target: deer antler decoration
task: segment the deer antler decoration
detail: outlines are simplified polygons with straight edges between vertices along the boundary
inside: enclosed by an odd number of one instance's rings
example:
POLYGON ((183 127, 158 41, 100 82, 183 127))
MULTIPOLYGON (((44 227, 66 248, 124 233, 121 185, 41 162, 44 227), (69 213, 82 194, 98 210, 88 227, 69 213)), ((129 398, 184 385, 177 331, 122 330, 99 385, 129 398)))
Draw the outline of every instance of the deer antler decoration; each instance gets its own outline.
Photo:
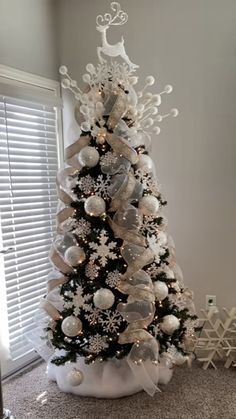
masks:
POLYGON ((108 25, 121 25, 125 24, 128 20, 128 14, 120 9, 122 8, 118 2, 112 2, 111 4, 111 8, 115 13, 114 17, 112 19, 112 15, 110 13, 106 13, 104 16, 100 15, 97 16, 96 21, 98 27, 102 27, 108 25))
POLYGON ((97 51, 99 60, 102 63, 106 61, 102 56, 101 53, 108 56, 112 57, 116 57, 121 56, 123 59, 130 67, 132 69, 138 68, 139 66, 131 62, 125 50, 123 36, 121 41, 114 45, 109 44, 106 37, 106 32, 109 27, 113 25, 122 25, 128 21, 128 14, 121 10, 121 5, 117 2, 111 2, 111 8, 115 13, 113 17, 111 13, 107 13, 103 16, 99 14, 96 19, 97 29, 102 35, 102 47, 97 47, 97 51))

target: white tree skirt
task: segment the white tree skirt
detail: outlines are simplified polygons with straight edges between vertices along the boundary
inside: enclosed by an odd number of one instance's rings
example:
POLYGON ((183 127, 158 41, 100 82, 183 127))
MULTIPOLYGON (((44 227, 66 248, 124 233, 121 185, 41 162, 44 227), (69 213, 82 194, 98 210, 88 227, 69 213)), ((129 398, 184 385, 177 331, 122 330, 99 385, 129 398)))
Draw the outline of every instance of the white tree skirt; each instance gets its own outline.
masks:
MULTIPOLYGON (((76 363, 68 363, 61 366, 57 366, 49 361, 47 371, 49 380, 56 381, 59 388, 64 392, 72 393, 78 395, 87 396, 91 396, 99 398, 117 398, 130 395, 138 392, 143 389, 141 385, 137 380, 130 368, 125 357, 121 360, 114 359, 101 363, 97 361, 97 362, 88 365, 84 363, 84 358, 79 358, 76 363), (82 371, 84 376, 83 381, 79 386, 71 386, 66 379, 68 372, 75 368, 82 371)), ((149 372, 153 380, 157 384, 166 384, 170 381, 172 374, 172 370, 161 364, 158 367, 151 363, 146 365, 149 372)), ((56 350, 55 355, 62 355, 62 352, 56 350)))

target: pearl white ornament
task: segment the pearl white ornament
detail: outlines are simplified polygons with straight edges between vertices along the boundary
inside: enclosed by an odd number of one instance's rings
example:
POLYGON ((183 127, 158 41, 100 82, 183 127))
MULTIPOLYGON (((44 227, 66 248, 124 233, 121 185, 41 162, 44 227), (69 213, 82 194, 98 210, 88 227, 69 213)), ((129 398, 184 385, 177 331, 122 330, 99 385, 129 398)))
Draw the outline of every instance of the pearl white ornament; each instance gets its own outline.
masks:
POLYGON ((146 84, 150 86, 154 84, 155 82, 155 78, 152 76, 147 76, 146 81, 145 79, 146 84))
POLYGON ((177 117, 179 113, 178 109, 177 108, 173 108, 173 110, 172 108, 170 112, 173 117, 177 117))
POLYGON ((70 80, 65 78, 63 80, 62 78, 61 85, 64 89, 66 89, 70 87, 70 80))
POLYGON ((100 197, 95 195, 88 198, 87 198, 84 205, 85 211, 88 215, 97 217, 100 216, 105 213, 106 206, 105 205, 105 201, 100 197))
POLYGON ((85 121, 86 122, 82 122, 81 125, 81 130, 86 132, 90 131, 91 127, 91 124, 89 122, 85 121))
POLYGON ((114 303, 115 299, 114 295, 111 290, 104 288, 100 288, 102 289, 97 290, 94 295, 93 300, 95 307, 96 307, 102 310, 109 309, 114 303))
POLYGON ((159 281, 154 282, 154 289, 155 295, 157 300, 161 301, 167 297, 168 293, 168 287, 165 282, 161 281, 157 280, 159 281))
POLYGON ((67 375, 66 374, 66 379, 68 383, 72 386, 77 386, 81 384, 83 380, 83 373, 81 371, 74 369, 70 371, 69 371, 67 375))
POLYGON ((153 128, 153 132, 155 135, 159 135, 161 131, 159 127, 157 126, 153 128))
POLYGON ((149 118, 147 119, 142 122, 142 126, 147 129, 148 128, 152 126, 154 122, 155 121, 151 118, 149 118))
POLYGON ((86 70, 90 73, 92 74, 95 73, 95 68, 93 64, 92 63, 88 63, 86 66, 86 70))
POLYGON ((166 315, 168 316, 164 316, 163 320, 160 325, 162 331, 167 334, 170 335, 174 333, 174 331, 178 329, 180 325, 180 321, 179 320, 176 316, 172 315, 166 315))
POLYGON ((81 331, 82 329, 82 323, 80 319, 72 315, 67 317, 62 321, 61 327, 62 331, 66 336, 73 337, 77 336, 81 331))
POLYGON ((153 161, 149 155, 144 154, 140 154, 139 156, 139 160, 136 165, 137 168, 144 169, 149 173, 153 171, 154 166, 153 161))
POLYGON ((158 106, 160 106, 161 102, 161 98, 160 94, 154 94, 152 98, 153 105, 158 106))
POLYGON ((84 82, 89 84, 91 80, 91 78, 89 74, 84 74, 82 77, 82 78, 84 82))
POLYGON ((169 94, 170 93, 173 91, 173 87, 170 85, 166 85, 164 89, 165 93, 169 94))
POLYGON ((64 258, 66 262, 72 266, 77 266, 84 261, 86 257, 85 254, 84 250, 81 247, 77 246, 71 246, 65 251, 64 258))
POLYGON ((61 67, 60 65, 59 72, 62 76, 63 75, 67 74, 68 70, 66 66, 64 65, 62 65, 61 67))
POLYGON ((90 168, 96 166, 99 160, 99 154, 97 150, 94 147, 86 146, 82 148, 78 155, 78 159, 79 163, 83 166, 86 166, 90 168))
POLYGON ((159 207, 159 202, 156 197, 155 197, 152 195, 149 195, 142 197, 140 201, 139 202, 139 208, 142 213, 142 214, 150 216, 152 215, 156 215, 158 211, 159 207))

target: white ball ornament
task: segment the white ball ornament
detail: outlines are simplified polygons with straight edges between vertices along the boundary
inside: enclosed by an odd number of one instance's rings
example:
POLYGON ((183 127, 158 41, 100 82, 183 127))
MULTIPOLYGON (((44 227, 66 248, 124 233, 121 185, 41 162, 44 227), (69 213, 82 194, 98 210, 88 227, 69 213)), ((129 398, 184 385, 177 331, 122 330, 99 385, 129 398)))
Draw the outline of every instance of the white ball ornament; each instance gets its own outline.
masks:
POLYGON ((160 325, 162 331, 167 334, 170 335, 174 333, 180 326, 180 322, 178 318, 176 316, 172 315, 167 315, 165 316, 164 316, 163 320, 160 325))
POLYGON ((104 288, 100 288, 102 289, 97 290, 94 295, 93 300, 95 307, 102 310, 109 309, 114 303, 115 299, 114 295, 111 290, 104 288))
POLYGON ((64 258, 67 263, 72 266, 77 266, 83 262, 85 260, 86 256, 84 251, 81 247, 77 246, 71 246, 65 251, 64 258))
POLYGON ((143 169, 149 173, 153 171, 154 167, 153 161, 149 155, 144 154, 140 154, 139 156, 139 160, 136 165, 137 168, 143 169))
POLYGON ((82 148, 78 155, 78 160, 81 165, 84 166, 91 168, 96 166, 99 160, 99 154, 97 150, 94 147, 86 146, 82 148))
POLYGON ((155 196, 151 195, 147 195, 147 196, 142 197, 140 201, 139 202, 139 208, 142 214, 145 215, 149 216, 156 215, 158 211, 159 207, 159 202, 155 196))
POLYGON ((66 377, 67 382, 72 386, 76 386, 80 385, 83 381, 83 373, 80 371, 76 369, 72 369, 74 370, 69 371, 66 377))
POLYGON ((61 327, 62 331, 66 336, 73 337, 77 336, 81 331, 82 329, 82 323, 80 319, 72 315, 67 317, 62 321, 61 327))
POLYGON ((153 283, 154 287, 154 290, 156 298, 159 301, 161 301, 167 297, 168 293, 168 287, 165 282, 161 281, 157 281, 153 283))
POLYGON ((106 207, 105 202, 101 197, 94 195, 86 199, 84 206, 85 210, 85 211, 88 215, 97 217, 100 216, 105 213, 106 207))

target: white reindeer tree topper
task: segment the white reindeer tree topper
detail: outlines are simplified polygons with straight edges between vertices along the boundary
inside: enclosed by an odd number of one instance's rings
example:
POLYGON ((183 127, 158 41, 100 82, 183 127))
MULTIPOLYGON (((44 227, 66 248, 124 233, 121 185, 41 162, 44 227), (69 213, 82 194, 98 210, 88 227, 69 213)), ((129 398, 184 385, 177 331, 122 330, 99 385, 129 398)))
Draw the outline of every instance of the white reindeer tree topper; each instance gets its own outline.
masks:
POLYGON ((117 2, 111 2, 111 8, 115 13, 113 17, 110 13, 106 13, 104 16, 98 15, 96 19, 96 24, 97 24, 96 28, 102 35, 102 47, 97 47, 97 51, 99 60, 102 63, 106 61, 102 56, 101 53, 107 56, 112 57, 116 57, 121 56, 123 59, 129 66, 132 69, 138 68, 139 66, 131 62, 125 50, 123 36, 121 41, 116 44, 112 45, 107 42, 106 33, 107 29, 112 25, 122 25, 128 21, 128 14, 121 10, 121 5, 117 2))

